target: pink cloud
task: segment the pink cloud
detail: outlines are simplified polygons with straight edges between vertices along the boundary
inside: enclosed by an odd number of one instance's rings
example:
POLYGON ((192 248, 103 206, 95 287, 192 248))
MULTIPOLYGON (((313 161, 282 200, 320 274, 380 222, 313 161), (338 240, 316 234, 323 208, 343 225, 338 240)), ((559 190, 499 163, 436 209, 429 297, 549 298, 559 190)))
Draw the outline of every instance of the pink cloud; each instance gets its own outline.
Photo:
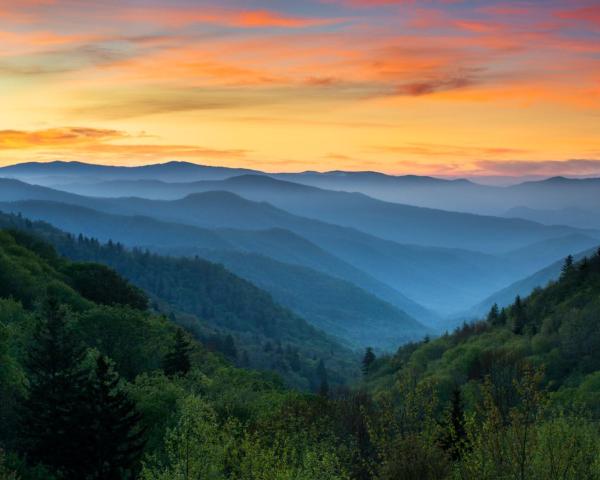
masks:
POLYGON ((233 27, 255 28, 264 27, 299 28, 326 25, 340 22, 340 19, 304 17, 300 16, 291 16, 268 10, 196 9, 150 8, 126 10, 118 14, 118 18, 137 23, 151 23, 173 27, 179 27, 196 23, 210 23, 233 27))
POLYGON ((565 10, 561 11, 556 14, 559 18, 581 21, 581 22, 590 23, 597 26, 600 26, 600 5, 593 5, 595 6, 590 6, 578 8, 570 10, 565 10))

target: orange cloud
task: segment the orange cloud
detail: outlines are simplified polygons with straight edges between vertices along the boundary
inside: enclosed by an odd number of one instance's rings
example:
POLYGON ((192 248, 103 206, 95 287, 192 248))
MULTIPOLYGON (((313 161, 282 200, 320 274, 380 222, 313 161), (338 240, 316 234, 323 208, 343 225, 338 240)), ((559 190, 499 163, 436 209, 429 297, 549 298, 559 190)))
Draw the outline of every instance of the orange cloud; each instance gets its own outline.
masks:
POLYGON ((62 128, 57 128, 33 131, 4 130, 0 131, 0 150, 14 150, 44 147, 69 146, 94 143, 125 137, 123 133, 115 130, 105 129, 96 129, 80 127, 66 127, 62 128))
POLYGON ((530 150, 516 148, 500 147, 488 147, 461 145, 447 145, 416 143, 407 143, 409 144, 398 146, 385 146, 373 147, 371 150, 391 154, 402 154, 421 155, 425 157, 437 156, 466 158, 489 157, 500 157, 510 155, 517 155, 530 153, 530 150))
POLYGON ((211 9, 207 8, 199 9, 152 8, 132 9, 119 13, 119 18, 136 23, 148 23, 173 27, 180 27, 196 23, 208 23, 233 27, 255 28, 264 27, 299 28, 329 25, 340 22, 340 19, 318 18, 285 15, 269 10, 241 10, 211 9))
POLYGON ((42 49, 61 47, 67 45, 74 45, 96 40, 99 38, 88 35, 68 34, 57 33, 52 31, 39 31, 19 32, 0 30, 0 54, 13 56, 36 52, 42 49))
POLYGON ((101 129, 81 127, 65 127, 33 131, 4 130, 0 132, 0 150, 37 150, 43 158, 48 155, 52 158, 58 155, 64 158, 79 158, 92 156, 97 159, 122 160, 129 161, 133 160, 139 162, 181 158, 193 158, 200 159, 205 157, 218 158, 241 158, 247 155, 248 150, 236 149, 216 149, 190 145, 148 144, 124 144, 110 143, 115 140, 121 140, 134 138, 124 132, 108 129, 101 129))

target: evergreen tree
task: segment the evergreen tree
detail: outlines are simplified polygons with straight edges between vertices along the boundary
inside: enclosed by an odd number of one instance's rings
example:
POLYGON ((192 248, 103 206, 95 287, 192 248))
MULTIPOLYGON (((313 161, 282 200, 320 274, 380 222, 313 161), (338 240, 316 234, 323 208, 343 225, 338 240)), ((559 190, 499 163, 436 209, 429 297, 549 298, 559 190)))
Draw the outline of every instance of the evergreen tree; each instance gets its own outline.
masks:
POLYGON ((505 325, 507 322, 507 315, 506 308, 502 307, 500 310, 499 316, 498 319, 498 324, 501 325, 505 325))
POLYGON ((86 408, 87 418, 83 419, 83 423, 86 427, 87 434, 85 442, 78 454, 79 458, 87 465, 85 478, 92 480, 117 480, 129 478, 133 478, 133 471, 144 446, 143 437, 144 433, 139 424, 142 416, 136 411, 134 404, 120 388, 118 375, 111 367, 108 360, 105 356, 101 355, 97 358, 93 379, 88 384, 86 399, 86 408))
POLYGON ((362 370, 364 375, 367 375, 369 373, 371 365, 375 362, 376 358, 376 357, 373 351, 372 347, 367 347, 362 362, 362 370))
POLYGON ((570 273, 573 269, 573 266, 574 260, 572 255, 568 255, 565 259, 564 263, 561 270, 561 276, 564 277, 570 273))
POLYGON ((492 325, 497 325, 499 324, 500 316, 499 308, 496 302, 491 308, 489 313, 488 314, 487 321, 492 325))
POLYGON ((452 392, 452 396, 450 406, 448 410, 441 443, 442 448, 448 452, 451 458, 455 461, 460 459, 467 437, 465 422, 464 408, 462 400, 461 392, 459 388, 455 388, 452 392))
POLYGON ((191 365, 189 355, 190 346, 185 334, 181 328, 178 328, 175 333, 174 343, 173 347, 165 356, 163 363, 163 368, 166 375, 170 377, 180 375, 184 376, 189 372, 191 365))
POLYGON ((518 334, 522 334, 526 323, 525 312, 523 304, 520 297, 521 296, 517 296, 511 312, 512 314, 512 329, 513 333, 518 334))
POLYGON ((50 298, 45 304, 42 318, 35 333, 27 362, 29 374, 29 391, 20 411, 21 446, 28 458, 34 462, 46 465, 67 479, 81 478, 80 448, 86 434, 86 425, 81 422, 84 404, 82 400, 85 393, 87 374, 80 366, 86 351, 67 325, 65 312, 54 298, 50 298))
POLYGON ((318 364, 316 372, 319 383, 319 396, 327 397, 329 393, 329 387, 327 371, 323 360, 321 359, 318 364))

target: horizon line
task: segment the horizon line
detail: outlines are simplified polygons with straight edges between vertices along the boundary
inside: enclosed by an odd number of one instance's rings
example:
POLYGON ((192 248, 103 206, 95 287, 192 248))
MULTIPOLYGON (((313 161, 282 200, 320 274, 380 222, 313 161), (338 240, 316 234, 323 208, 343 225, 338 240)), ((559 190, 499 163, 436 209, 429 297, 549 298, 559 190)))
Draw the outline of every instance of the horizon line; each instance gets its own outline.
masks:
MULTIPOLYGON (((311 169, 307 170, 273 171, 259 169, 246 166, 234 166, 214 165, 186 160, 172 160, 134 165, 92 162, 77 160, 36 160, 19 162, 0 166, 0 170, 24 165, 65 164, 74 164, 100 167, 132 169, 157 166, 163 166, 171 164, 182 164, 208 168, 213 168, 229 170, 244 170, 271 175, 308 174, 312 173, 321 175, 338 173, 365 174, 373 174, 396 178, 407 177, 428 178, 446 180, 495 179, 528 179, 545 180, 554 178, 579 179, 591 179, 600 178, 600 173, 578 174, 558 173, 554 174, 530 173, 519 175, 479 172, 455 174, 429 174, 407 173, 394 173, 377 170, 361 170, 345 169, 323 170, 311 169)), ((566 163, 570 160, 562 160, 566 163)))

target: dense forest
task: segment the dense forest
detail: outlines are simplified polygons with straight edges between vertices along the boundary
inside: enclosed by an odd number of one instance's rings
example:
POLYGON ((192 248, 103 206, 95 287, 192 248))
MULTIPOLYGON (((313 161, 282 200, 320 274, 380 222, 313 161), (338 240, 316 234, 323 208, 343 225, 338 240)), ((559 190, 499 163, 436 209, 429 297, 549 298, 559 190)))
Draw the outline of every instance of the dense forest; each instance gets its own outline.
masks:
MULTIPOLYGON (((166 314, 172 321, 183 326, 212 350, 219 351, 235 364, 262 370, 271 370, 281 374, 288 385, 304 390, 318 390, 323 374, 320 368, 322 361, 326 366, 328 381, 333 385, 344 384, 357 373, 355 354, 307 323, 301 318, 273 301, 270 295, 218 265, 199 258, 178 258, 155 255, 140 249, 127 250, 121 245, 112 241, 102 244, 95 239, 71 236, 43 222, 32 222, 22 217, 0 213, 0 226, 26 231, 44 239, 55 247, 59 253, 73 260, 97 262, 111 267, 149 295, 153 310, 166 314)), ((98 277, 94 282, 103 283, 98 277)))
MULTIPOLYGON (((69 260, 58 254, 53 246, 33 234, 12 228, 0 232, 0 429, 1 479, 290 479, 591 479, 600 478, 600 430, 597 422, 600 373, 600 252, 578 262, 567 257, 559 280, 504 309, 493 307, 486 319, 463 326, 451 334, 403 346, 392 356, 378 356, 369 348, 362 361, 362 374, 348 387, 333 385, 328 378, 326 361, 316 360, 319 381, 315 394, 287 387, 276 375, 240 367, 238 361, 210 347, 210 340, 161 310, 159 291, 149 299, 138 277, 135 286, 106 265, 69 260)), ((46 238, 56 235, 73 248, 95 248, 102 264, 122 246, 101 246, 90 239, 74 239, 49 229, 46 238)), ((151 273, 154 255, 124 251, 131 265, 146 261, 151 273)), ((203 290, 176 293, 214 298, 203 290)), ((269 329, 249 319, 254 328, 269 329)))

